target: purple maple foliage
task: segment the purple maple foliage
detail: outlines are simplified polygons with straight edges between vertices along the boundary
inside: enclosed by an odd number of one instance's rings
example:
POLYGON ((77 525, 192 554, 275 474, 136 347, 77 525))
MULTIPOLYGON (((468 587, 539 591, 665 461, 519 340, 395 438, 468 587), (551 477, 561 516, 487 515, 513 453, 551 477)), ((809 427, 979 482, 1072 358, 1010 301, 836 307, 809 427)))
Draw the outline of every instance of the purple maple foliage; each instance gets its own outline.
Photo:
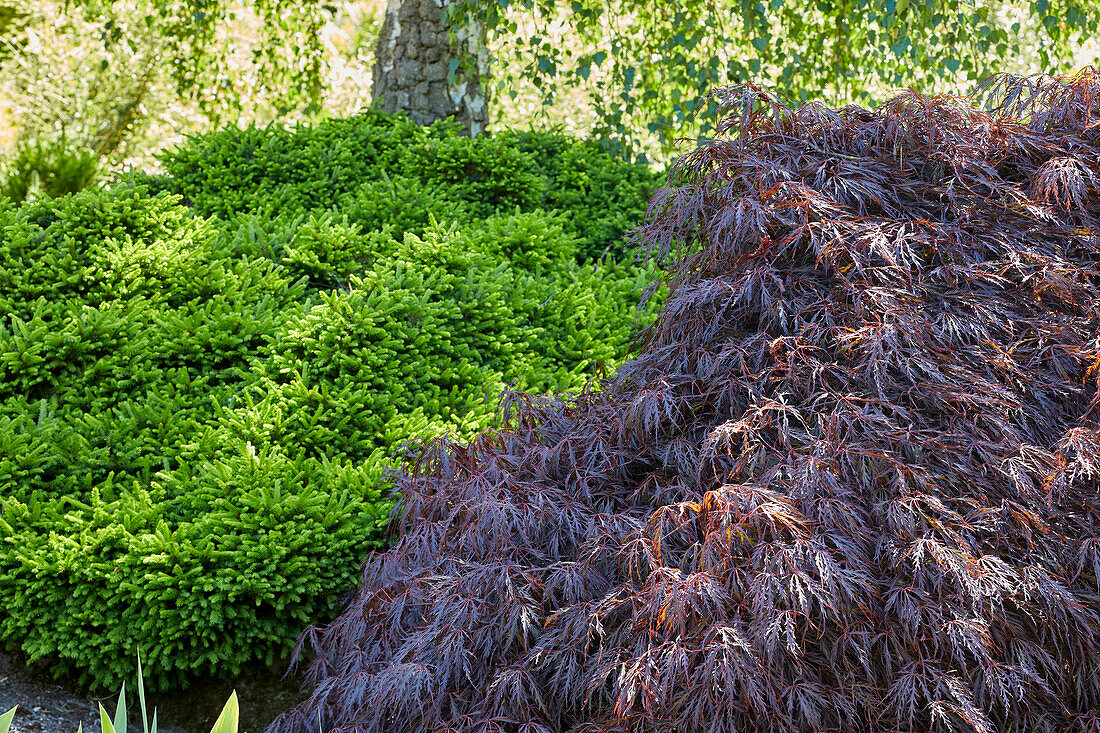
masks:
POLYGON ((1090 68, 1070 79, 999 77, 984 85, 989 110, 965 98, 904 93, 874 110, 790 105, 748 84, 716 92, 724 107, 719 136, 681 159, 634 237, 666 266, 667 301, 632 360, 599 387, 572 398, 512 397, 504 429, 484 433, 468 446, 436 440, 399 475, 402 533, 390 551, 369 559, 358 591, 338 620, 309 632, 311 698, 272 724, 277 733, 329 730, 351 733, 671 733, 757 731, 1100 731, 1100 260, 1100 73, 1090 68))

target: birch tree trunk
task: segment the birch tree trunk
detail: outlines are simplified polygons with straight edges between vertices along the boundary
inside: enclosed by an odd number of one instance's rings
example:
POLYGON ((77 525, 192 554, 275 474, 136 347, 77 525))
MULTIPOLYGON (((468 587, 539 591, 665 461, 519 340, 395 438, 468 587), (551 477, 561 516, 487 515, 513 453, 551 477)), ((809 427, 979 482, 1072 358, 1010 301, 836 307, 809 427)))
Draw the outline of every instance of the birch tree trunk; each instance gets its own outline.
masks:
POLYGON ((455 43, 450 42, 444 9, 450 0, 388 0, 377 48, 373 71, 372 104, 386 112, 405 112, 417 123, 426 124, 452 116, 474 137, 484 131, 487 123, 488 97, 486 89, 488 62, 484 28, 474 22, 457 29, 455 43), (459 67, 451 81, 448 77, 453 61, 458 61, 465 52, 475 60, 473 73, 467 74, 459 67))

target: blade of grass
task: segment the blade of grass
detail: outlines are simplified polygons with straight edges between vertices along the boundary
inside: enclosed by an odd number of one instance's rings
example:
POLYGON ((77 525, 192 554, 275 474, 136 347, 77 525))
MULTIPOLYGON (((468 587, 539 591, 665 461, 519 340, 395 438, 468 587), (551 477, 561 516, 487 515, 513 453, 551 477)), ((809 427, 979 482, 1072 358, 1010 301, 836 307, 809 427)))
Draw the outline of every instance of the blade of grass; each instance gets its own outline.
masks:
POLYGON ((147 709, 144 690, 143 677, 143 672, 139 650, 137 657, 138 669, 138 691, 142 720, 142 729, 144 733, 151 733, 148 722, 147 709))
POLYGON ((106 711, 100 703, 99 708, 101 727, 101 733, 116 733, 115 727, 106 711))
POLYGON ((13 707, 1 716, 0 714, 0 733, 8 733, 14 717, 17 708, 13 707))
POLYGON ((239 711, 238 698, 234 690, 226 703, 210 733, 237 733, 238 729, 239 711))
POLYGON ((116 733, 125 733, 127 728, 126 715, 125 688, 125 682, 123 682, 121 688, 118 700, 116 705, 116 709, 113 723, 114 729, 116 733))

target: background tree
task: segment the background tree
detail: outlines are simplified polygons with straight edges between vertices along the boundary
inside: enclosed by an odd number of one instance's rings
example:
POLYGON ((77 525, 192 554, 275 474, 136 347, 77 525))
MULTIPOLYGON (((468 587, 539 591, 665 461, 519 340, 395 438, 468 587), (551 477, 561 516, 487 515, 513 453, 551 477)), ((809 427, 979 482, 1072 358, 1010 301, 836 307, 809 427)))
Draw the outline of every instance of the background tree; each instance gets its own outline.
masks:
MULTIPOLYGON (((228 123, 295 123, 326 115, 347 117, 363 107, 370 97, 372 53, 382 8, 377 0, 351 0, 332 6, 295 6, 284 9, 233 0, 200 7, 193 3, 160 3, 148 0, 73 3, 66 0, 29 0, 16 4, 20 13, 7 25, 0 5, 0 161, 0 180, 50 177, 58 161, 83 160, 91 152, 100 171, 150 167, 157 151, 180 146, 186 136, 228 123), (211 32, 192 34, 200 19, 211 32)), ((36 184, 31 195, 47 190, 36 184)))
POLYGON ((1053 73, 1095 59, 1097 48, 1083 53, 1081 43, 1096 31, 1100 8, 1090 0, 997 0, 990 2, 923 0, 689 0, 571 0, 568 4, 551 0, 456 0, 451 18, 478 17, 488 29, 498 90, 514 94, 525 82, 537 90, 547 105, 579 88, 593 108, 595 129, 616 140, 645 140, 645 134, 668 149, 676 137, 697 131, 688 120, 697 119, 703 133, 717 110, 705 95, 717 86, 751 80, 767 83, 784 97, 801 101, 816 99, 832 104, 873 104, 889 97, 899 88, 913 86, 924 92, 962 90, 997 71, 1053 73), (707 114, 695 116, 701 104, 708 106, 707 114))
MULTIPOLYGON (((926 92, 963 89, 994 71, 1055 72, 1093 60, 1095 53, 1081 54, 1081 45, 1097 27, 1100 8, 1091 0, 1000 0, 944 3, 940 0, 820 0, 814 4, 781 0, 388 0, 376 49, 372 102, 388 111, 404 110, 421 123, 453 114, 474 134, 485 128, 495 114, 489 107, 490 86, 497 101, 527 94, 551 109, 583 110, 582 130, 593 129, 628 152, 670 149, 675 136, 703 131, 714 110, 704 97, 710 88, 751 79, 765 83, 792 100, 821 99, 832 104, 873 103, 910 84, 926 92), (695 115, 701 105, 709 107, 707 115, 695 115)), ((161 64, 169 67, 179 89, 215 121, 235 112, 235 71, 225 63, 233 48, 223 29, 241 12, 256 14, 260 36, 252 52, 262 89, 277 110, 310 112, 320 109, 325 92, 326 55, 322 38, 324 26, 347 2, 311 0, 290 4, 269 0, 84 0, 79 7, 101 16, 105 46, 123 44, 140 35, 157 38, 161 64)))
MULTIPOLYGON (((577 89, 593 109, 596 129, 617 140, 636 138, 642 129, 667 146, 713 87, 748 80, 765 80, 790 99, 818 98, 837 104, 876 102, 898 87, 912 85, 927 91, 954 89, 1009 67, 1018 71, 1056 71, 1070 64, 1080 39, 1096 29, 1099 12, 1093 3, 1076 0, 1041 0, 946 4, 937 0, 822 0, 814 4, 784 0, 657 0, 571 0, 568 4, 551 0, 389 0, 376 52, 374 101, 388 111, 406 110, 415 120, 427 122, 454 114, 475 135, 487 122, 486 74, 492 64, 499 92, 514 98, 525 83, 535 88, 547 106, 577 89), (1039 62, 1036 69, 1018 68, 1021 57, 1039 62), (496 50, 490 63, 488 48, 496 50)), ((703 119, 715 118, 712 105, 703 119)))
POLYGON ((373 103, 388 112, 406 111, 414 121, 424 124, 454 116, 474 136, 484 130, 488 123, 488 99, 483 81, 488 73, 488 51, 485 41, 484 27, 477 16, 468 14, 464 23, 455 28, 449 20, 450 0, 389 0, 376 47, 372 95, 373 103), (461 61, 468 58, 466 69, 460 70, 461 61))

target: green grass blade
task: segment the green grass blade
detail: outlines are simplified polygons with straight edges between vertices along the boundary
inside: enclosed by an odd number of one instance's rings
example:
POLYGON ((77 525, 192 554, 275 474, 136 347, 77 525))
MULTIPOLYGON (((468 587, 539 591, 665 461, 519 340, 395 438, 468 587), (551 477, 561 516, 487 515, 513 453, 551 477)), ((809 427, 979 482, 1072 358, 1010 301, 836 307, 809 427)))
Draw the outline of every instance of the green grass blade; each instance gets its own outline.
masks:
POLYGON ((127 726, 126 717, 125 686, 125 682, 123 682, 117 704, 113 723, 116 733, 126 733, 127 726))
POLYGON ((140 705, 142 720, 142 729, 144 733, 151 733, 148 722, 147 711, 144 689, 143 678, 143 671, 139 652, 137 656, 138 668, 138 690, 140 705))
POLYGON ((210 733, 237 733, 238 729, 239 715, 239 708, 237 696, 234 690, 220 714, 210 733))
POLYGON ((8 733, 10 729, 16 710, 15 706, 2 715, 0 715, 0 733, 8 733))
POLYGON ((152 727, 148 733, 157 733, 157 712, 155 708, 154 708, 152 720, 152 727))
POLYGON ((116 733, 115 728, 101 703, 99 707, 101 727, 101 733, 116 733))

